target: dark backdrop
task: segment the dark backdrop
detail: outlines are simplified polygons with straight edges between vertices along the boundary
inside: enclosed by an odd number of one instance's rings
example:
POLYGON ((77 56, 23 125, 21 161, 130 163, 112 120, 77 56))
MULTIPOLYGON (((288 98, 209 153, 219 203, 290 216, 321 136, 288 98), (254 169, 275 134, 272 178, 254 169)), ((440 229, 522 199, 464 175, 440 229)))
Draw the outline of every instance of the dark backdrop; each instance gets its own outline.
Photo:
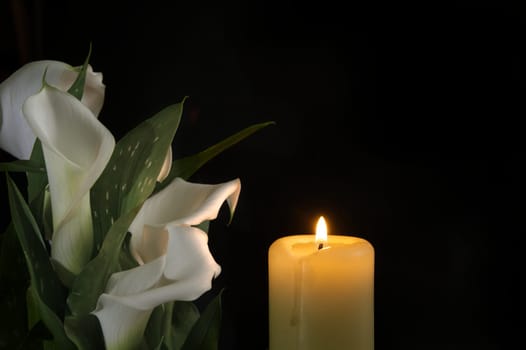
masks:
POLYGON ((325 2, 310 5, 243 2, 228 5, 200 6, 175 1, 170 5, 153 2, 108 7, 111 3, 83 2, 82 6, 61 1, 4 1, 1 11, 1 65, 3 78, 27 61, 45 58, 81 65, 91 41, 93 45, 91 64, 105 75, 106 101, 100 119, 118 137, 145 118, 188 95, 183 120, 173 145, 176 158, 195 152, 251 124, 271 120, 276 122, 213 160, 195 175, 193 180, 213 183, 240 177, 243 188, 234 221, 228 228, 226 209, 210 228, 210 246, 223 271, 204 300, 226 286, 221 349, 264 349, 268 346, 267 249, 276 238, 291 234, 313 232, 316 217, 325 214, 332 232, 367 238, 376 248, 375 303, 377 349, 506 349, 519 338, 523 323, 518 300, 522 276, 519 238, 523 227, 519 224, 522 182, 522 129, 518 122, 524 115, 524 17, 517 9, 484 1, 473 5, 460 1, 447 7, 346 8, 325 2))

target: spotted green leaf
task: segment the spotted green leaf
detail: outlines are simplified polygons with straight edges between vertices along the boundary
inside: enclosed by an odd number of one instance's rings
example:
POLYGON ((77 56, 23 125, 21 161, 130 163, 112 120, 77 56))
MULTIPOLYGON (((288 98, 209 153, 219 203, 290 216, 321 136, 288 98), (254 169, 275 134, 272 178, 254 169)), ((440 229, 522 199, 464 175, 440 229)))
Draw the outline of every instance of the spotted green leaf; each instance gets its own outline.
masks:
POLYGON ((152 192, 155 186, 157 177, 160 171, 167 153, 179 124, 183 109, 184 100, 179 103, 168 107, 143 122, 126 134, 116 145, 112 156, 103 173, 90 191, 94 226, 94 242, 95 246, 94 253, 98 252, 108 230, 116 219, 128 212, 145 201, 152 192))

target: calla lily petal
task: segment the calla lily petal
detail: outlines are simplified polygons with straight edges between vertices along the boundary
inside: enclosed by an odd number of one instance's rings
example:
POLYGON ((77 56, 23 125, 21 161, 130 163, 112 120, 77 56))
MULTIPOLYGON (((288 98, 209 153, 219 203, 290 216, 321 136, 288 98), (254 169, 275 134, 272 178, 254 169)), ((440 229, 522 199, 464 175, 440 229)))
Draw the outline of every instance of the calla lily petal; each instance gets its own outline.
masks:
POLYGON ((106 290, 99 298, 96 309, 93 313, 99 320, 103 334, 107 350, 118 349, 133 349, 137 347, 142 338, 149 318, 153 308, 141 308, 137 306, 129 296, 143 292, 155 287, 161 279, 166 260, 164 255, 157 259, 135 268, 113 274, 108 283, 106 290))
POLYGON ((147 263, 161 256, 166 254, 168 247, 168 243, 169 237, 168 232, 165 228, 161 228, 145 225, 141 243, 139 249, 141 252, 142 263, 147 263))
POLYGON ((144 309, 153 308, 164 303, 175 300, 184 300, 189 301, 194 300, 211 288, 212 279, 218 275, 221 271, 220 266, 216 263, 209 250, 207 243, 208 237, 206 233, 198 228, 186 226, 174 226, 169 229, 169 243, 168 252, 166 256, 166 265, 164 269, 164 274, 157 287, 128 297, 127 303, 132 304, 137 308, 144 309))
MULTIPOLYGON (((105 293, 110 294, 115 297, 123 298, 123 301, 130 301, 130 299, 126 299, 125 297, 137 295, 156 287, 163 276, 163 272, 166 265, 166 255, 162 255, 146 264, 141 265, 131 269, 115 273, 111 276, 106 287, 105 293)), ((142 309, 146 309, 149 307, 142 307, 142 309)))
POLYGON ((153 226, 157 226, 161 227, 169 223, 171 225, 197 225, 207 220, 212 220, 216 218, 222 205, 225 200, 228 202, 231 212, 235 209, 241 188, 241 184, 239 179, 216 185, 190 183, 180 178, 176 178, 164 189, 147 200, 141 209, 130 227, 130 231, 132 234, 131 242, 133 255, 141 262, 141 259, 135 248, 142 238, 143 230, 145 224, 153 226))
POLYGON ((73 273, 78 273, 90 258, 92 242, 91 211, 88 192, 102 172, 110 158, 116 143, 111 133, 96 119, 91 111, 71 95, 50 86, 45 86, 39 93, 27 99, 23 106, 23 112, 29 125, 37 137, 41 140, 48 174, 54 227, 52 257, 73 273))
POLYGON ((111 350, 134 349, 138 348, 142 340, 148 321, 153 309, 149 309, 145 310, 137 309, 132 306, 122 303, 119 298, 108 294, 102 294, 98 302, 99 310, 93 313, 98 319, 103 333, 106 350, 111 350))
MULTIPOLYGON (((169 226, 168 229, 170 233, 166 267, 164 271, 164 276, 167 281, 186 281, 186 288, 185 293, 179 285, 179 300, 193 300, 197 298, 204 292, 211 288, 211 281, 220 274, 221 268, 213 258, 208 248, 208 235, 203 231, 195 227, 177 226, 169 226)), ((167 285, 167 290, 171 290, 171 294, 176 294, 175 290, 177 283, 167 285)))
POLYGON ((116 349, 132 349, 137 347, 141 340, 149 318, 153 308, 137 308, 131 300, 126 296, 142 292, 150 289, 156 286, 161 278, 166 260, 164 255, 147 264, 139 266, 135 268, 113 274, 107 285, 106 292, 99 297, 96 309, 93 313, 99 320, 103 334, 107 350, 116 349))
MULTIPOLYGON (((42 77, 46 71, 46 83, 63 91, 68 90, 78 75, 78 69, 59 61, 42 60, 28 63, 15 72, 0 84, 0 147, 19 159, 29 159, 35 140, 35 136, 22 114, 22 106, 27 98, 37 93, 42 88, 42 77)), ((86 77, 86 83, 82 101, 92 112, 97 117, 104 101, 105 87, 102 81, 102 74, 93 72, 92 66, 88 66, 86 77)))

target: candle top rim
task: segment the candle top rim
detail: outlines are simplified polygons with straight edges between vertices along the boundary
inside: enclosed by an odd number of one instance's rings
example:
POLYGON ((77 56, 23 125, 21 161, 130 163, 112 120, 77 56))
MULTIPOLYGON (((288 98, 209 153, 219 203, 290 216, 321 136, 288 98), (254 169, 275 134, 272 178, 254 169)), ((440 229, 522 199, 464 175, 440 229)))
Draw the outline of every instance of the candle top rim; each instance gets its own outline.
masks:
MULTIPOLYGON (((362 242, 372 244, 364 238, 360 237, 341 234, 328 234, 327 237, 327 241, 330 245, 331 242, 347 244, 354 244, 362 242)), ((273 245, 277 243, 283 243, 289 241, 294 241, 294 243, 315 243, 316 239, 314 234, 295 234, 293 235, 289 235, 278 238, 273 242, 273 245)))
POLYGON ((328 254, 333 255, 334 253, 339 254, 348 254, 350 251, 353 256, 359 251, 359 255, 364 254, 374 254, 374 247, 364 238, 354 236, 338 235, 328 235, 328 239, 326 247, 320 250, 313 234, 306 234, 302 235, 292 235, 279 238, 273 242, 269 249, 269 255, 272 252, 279 252, 298 257, 315 256, 328 254))
MULTIPOLYGON (((290 237, 313 237, 311 238, 315 239, 315 233, 295 233, 297 234, 292 234, 284 236, 277 238, 278 239, 290 237)), ((333 234, 329 234, 326 236, 331 237, 347 237, 354 238, 365 239, 365 238, 357 236, 347 234, 343 234, 335 233, 333 234)))

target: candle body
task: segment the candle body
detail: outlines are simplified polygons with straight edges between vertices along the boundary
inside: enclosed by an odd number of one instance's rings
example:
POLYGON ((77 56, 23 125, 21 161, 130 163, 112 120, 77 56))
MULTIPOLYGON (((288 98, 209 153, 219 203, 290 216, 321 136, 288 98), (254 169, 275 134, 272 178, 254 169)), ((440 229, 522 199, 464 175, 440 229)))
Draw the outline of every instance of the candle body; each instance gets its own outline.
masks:
POLYGON ((366 240, 355 237, 330 235, 324 248, 319 250, 314 235, 295 235, 281 238, 274 242, 269 250, 269 350, 374 350, 374 249, 366 240))

